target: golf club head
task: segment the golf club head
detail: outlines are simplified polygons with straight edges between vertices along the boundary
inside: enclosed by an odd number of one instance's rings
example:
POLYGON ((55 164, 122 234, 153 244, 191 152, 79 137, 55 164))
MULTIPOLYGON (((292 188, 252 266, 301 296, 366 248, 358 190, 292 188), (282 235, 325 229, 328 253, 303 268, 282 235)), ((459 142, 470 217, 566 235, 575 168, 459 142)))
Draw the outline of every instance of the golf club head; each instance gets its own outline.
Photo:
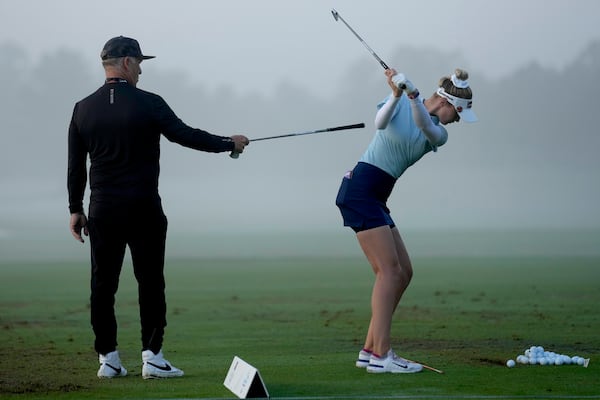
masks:
POLYGON ((339 14, 338 13, 335 9, 332 9, 331 12, 335 20, 338 21, 339 14))

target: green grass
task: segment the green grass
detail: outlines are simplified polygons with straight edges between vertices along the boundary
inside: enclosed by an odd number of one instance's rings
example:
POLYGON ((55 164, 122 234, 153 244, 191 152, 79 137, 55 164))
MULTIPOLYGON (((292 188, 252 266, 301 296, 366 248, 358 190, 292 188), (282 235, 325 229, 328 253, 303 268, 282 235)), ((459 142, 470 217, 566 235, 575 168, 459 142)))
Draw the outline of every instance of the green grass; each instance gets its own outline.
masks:
POLYGON ((234 354, 258 368, 272 397, 395 396, 427 398, 494 396, 519 397, 600 396, 600 258, 414 258, 415 277, 394 318, 393 346, 401 354, 446 371, 443 375, 427 371, 411 375, 370 375, 352 365, 361 346, 369 316, 369 299, 373 276, 362 256, 348 259, 324 258, 168 261, 167 272, 168 322, 164 348, 166 357, 186 372, 185 378, 151 382, 142 380, 136 288, 129 263, 124 266, 117 302, 120 354, 130 376, 121 379, 99 380, 95 375, 98 366, 89 319, 88 299, 89 266, 84 263, 52 263, 46 264, 0 263, 0 395, 6 399, 51 399, 234 398, 222 384, 234 354), (503 364, 533 344, 563 353, 591 358, 590 366, 520 366, 510 369, 503 364))

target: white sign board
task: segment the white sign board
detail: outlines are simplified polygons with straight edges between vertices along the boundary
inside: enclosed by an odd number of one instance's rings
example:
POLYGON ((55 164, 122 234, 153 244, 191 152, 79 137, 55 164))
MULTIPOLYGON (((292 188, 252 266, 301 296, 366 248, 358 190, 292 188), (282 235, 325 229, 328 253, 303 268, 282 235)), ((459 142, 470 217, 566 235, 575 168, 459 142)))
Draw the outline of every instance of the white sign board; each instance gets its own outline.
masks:
POLYGON ((239 398, 243 399, 248 398, 268 398, 270 397, 258 370, 237 356, 235 355, 224 382, 224 386, 232 392, 239 398))

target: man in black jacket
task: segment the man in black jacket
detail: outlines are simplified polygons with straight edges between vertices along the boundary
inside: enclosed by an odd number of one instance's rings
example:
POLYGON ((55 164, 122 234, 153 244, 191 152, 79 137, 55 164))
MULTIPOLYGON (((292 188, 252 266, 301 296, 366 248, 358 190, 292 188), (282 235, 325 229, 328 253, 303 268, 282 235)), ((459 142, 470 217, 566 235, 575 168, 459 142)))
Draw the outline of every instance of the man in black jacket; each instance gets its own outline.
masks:
POLYGON ((100 367, 97 374, 101 379, 124 376, 128 373, 121 363, 117 348, 117 326, 114 308, 115 298, 126 247, 130 250, 134 271, 138 284, 142 347, 142 375, 144 379, 182 376, 184 372, 175 367, 163 357, 162 348, 166 316, 164 264, 167 223, 158 191, 160 142, 161 134, 174 143, 200 151, 241 153, 249 142, 248 138, 242 135, 223 137, 190 127, 183 123, 160 96, 136 88, 141 71, 140 62, 155 57, 143 55, 137 40, 120 36, 108 40, 100 54, 106 75, 105 84, 92 94, 76 103, 69 128, 68 143, 68 185, 71 233, 77 241, 83 242, 82 232, 90 237, 91 259, 91 321, 95 337, 94 346, 99 355, 100 367), (83 198, 87 180, 87 155, 90 159, 90 191, 89 218, 83 212, 83 198))

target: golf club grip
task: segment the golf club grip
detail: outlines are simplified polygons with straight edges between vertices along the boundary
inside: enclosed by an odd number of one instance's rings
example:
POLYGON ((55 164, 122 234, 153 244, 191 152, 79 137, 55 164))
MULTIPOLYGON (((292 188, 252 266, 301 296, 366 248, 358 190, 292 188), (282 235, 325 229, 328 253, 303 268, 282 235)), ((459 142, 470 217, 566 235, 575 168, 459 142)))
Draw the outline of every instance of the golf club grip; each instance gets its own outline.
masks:
POLYGON ((233 151, 231 151, 229 155, 232 159, 238 159, 240 153, 233 151))
POLYGON ((440 374, 444 374, 444 372, 443 371, 426 365, 422 364, 421 364, 423 367, 424 368, 437 373, 440 374))
POLYGON ((334 131, 351 129, 364 128, 366 124, 362 123, 357 123, 359 124, 354 124, 350 125, 340 126, 332 128, 328 128, 327 131, 334 131))

